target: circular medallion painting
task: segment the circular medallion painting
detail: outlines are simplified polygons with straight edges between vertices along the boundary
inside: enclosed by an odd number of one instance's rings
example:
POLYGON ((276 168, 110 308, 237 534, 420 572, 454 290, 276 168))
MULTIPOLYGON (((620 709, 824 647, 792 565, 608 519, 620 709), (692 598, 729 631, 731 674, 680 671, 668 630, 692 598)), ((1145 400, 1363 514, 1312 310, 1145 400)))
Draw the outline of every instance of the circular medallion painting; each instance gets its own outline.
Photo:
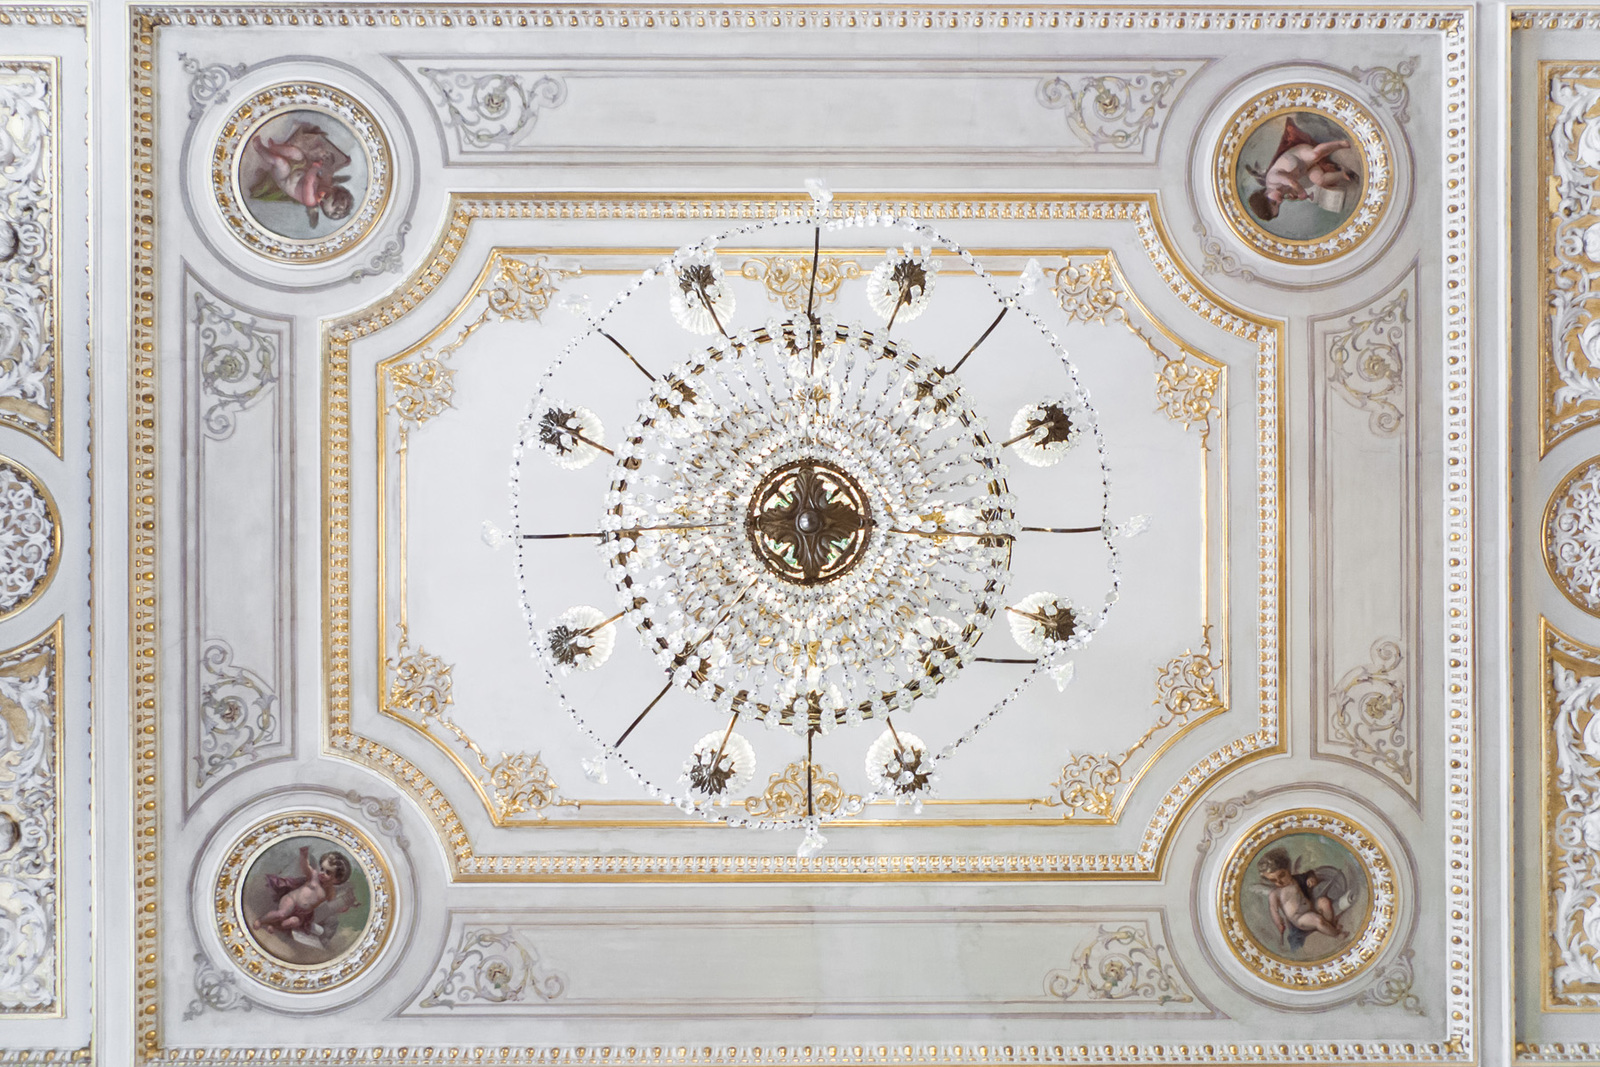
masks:
POLYGON ((5 531, 0 536, 0 621, 22 611, 39 598, 53 579, 60 557, 60 525, 55 503, 41 480, 29 470, 13 460, 0 455, 0 530, 5 531))
POLYGON ((213 158, 213 185, 219 207, 233 233, 259 253, 288 262, 318 262, 344 252, 366 236, 382 213, 391 185, 390 151, 378 125, 366 108, 342 91, 311 83, 269 87, 239 106, 223 126, 213 158))
POLYGON ((1372 114, 1347 95, 1321 86, 1289 86, 1255 96, 1230 120, 1218 150, 1215 177, 1218 198, 1231 227, 1251 248, 1284 262, 1319 263, 1343 254, 1364 240, 1379 222, 1391 199, 1392 169, 1388 145, 1372 114))
POLYGON ((1342 816, 1318 810, 1284 814, 1256 826, 1233 851, 1223 874, 1219 918, 1230 947, 1248 968, 1271 983, 1292 988, 1316 988, 1342 983, 1368 965, 1385 942, 1394 924, 1395 894, 1391 865, 1368 833, 1342 816))
POLYGON ((392 921, 392 894, 390 873, 368 839, 351 825, 326 815, 306 813, 277 818, 251 831, 230 850, 219 875, 216 894, 220 933, 233 958, 261 983, 291 992, 316 992, 343 984, 364 970, 381 951, 392 921))

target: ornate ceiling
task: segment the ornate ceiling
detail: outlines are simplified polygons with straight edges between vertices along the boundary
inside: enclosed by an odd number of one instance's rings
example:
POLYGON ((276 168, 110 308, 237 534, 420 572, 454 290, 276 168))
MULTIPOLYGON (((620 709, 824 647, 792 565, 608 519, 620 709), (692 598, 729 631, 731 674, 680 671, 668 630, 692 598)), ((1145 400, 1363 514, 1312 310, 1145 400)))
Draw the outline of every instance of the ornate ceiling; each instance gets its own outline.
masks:
POLYGON ((1591 14, 1471 9, 190 6, 0 6, 0 1062, 808 1064, 1241 1063, 1600 1063, 1600 430, 1600 193, 1600 29, 1591 14))

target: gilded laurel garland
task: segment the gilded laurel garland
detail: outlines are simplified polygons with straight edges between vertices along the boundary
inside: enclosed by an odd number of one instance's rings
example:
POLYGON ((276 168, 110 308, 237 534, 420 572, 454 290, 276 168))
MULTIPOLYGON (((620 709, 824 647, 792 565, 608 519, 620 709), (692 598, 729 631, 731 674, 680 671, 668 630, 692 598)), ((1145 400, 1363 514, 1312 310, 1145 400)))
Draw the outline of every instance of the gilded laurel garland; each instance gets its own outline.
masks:
POLYGON ((1566 636, 1544 622, 1544 645, 1548 671, 1544 693, 1544 778, 1547 784, 1545 878, 1547 897, 1546 934, 1553 961, 1544 998, 1548 1006, 1600 1009, 1600 650, 1566 636))
POLYGON ((836 302, 842 282, 861 277, 861 267, 855 260, 820 255, 817 260, 815 285, 812 281, 812 263, 809 258, 797 256, 758 256, 744 261, 740 267, 742 276, 764 282, 770 300, 780 303, 787 312, 802 311, 813 297, 819 304, 836 302))
POLYGON ((450 68, 416 67, 416 75, 425 80, 437 98, 435 102, 443 126, 455 134, 456 148, 465 155, 506 151, 518 147, 533 130, 542 111, 562 105, 568 93, 563 79, 545 74, 518 72, 508 73, 450 68))
POLYGON ((0 455, 0 618, 9 617, 31 604, 48 586, 60 561, 60 523, 54 504, 43 484, 28 469, 0 455))
POLYGON ((847 793, 841 785, 838 774, 831 774, 818 764, 802 760, 791 763, 781 771, 772 774, 762 794, 745 798, 743 805, 746 813, 759 818, 781 819, 792 818, 807 811, 808 802, 814 810, 829 815, 846 816, 862 812, 864 805, 861 796, 847 793))
POLYGON ((1403 655, 1400 645, 1393 640, 1381 639, 1372 644, 1370 662, 1346 673, 1333 688, 1326 712, 1325 742, 1348 750, 1352 757, 1409 786, 1413 779, 1415 756, 1411 746, 1411 726, 1407 719, 1405 683, 1400 671, 1403 655))
POLYGON ((60 918, 59 831, 61 774, 59 668, 61 623, 25 645, 0 653, 0 1016, 52 1013, 59 1005, 61 980, 58 939, 60 918))
POLYGON ((1548 79, 1544 119, 1549 151, 1541 152, 1541 188, 1549 188, 1550 207, 1543 224, 1543 315, 1541 319, 1542 451, 1600 418, 1600 242, 1600 133, 1600 66, 1572 64, 1547 64, 1542 67, 1548 79))
POLYGON ((1401 429, 1407 337, 1409 290, 1402 290, 1395 297, 1348 320, 1343 329, 1327 337, 1328 374, 1335 392, 1353 407, 1368 412, 1370 430, 1378 436, 1394 436, 1401 429))
POLYGON ((270 684, 257 673, 234 663, 232 648, 219 638, 206 641, 201 651, 200 721, 201 725, 195 784, 202 787, 214 776, 228 772, 257 759, 257 749, 279 739, 278 699, 270 684))
POLYGON ((57 281, 58 150, 52 108, 59 88, 55 63, 49 60, 0 59, 0 425, 10 425, 60 451, 60 389, 56 364, 59 324, 57 281))
POLYGON ((202 292, 195 292, 192 321, 199 355, 199 380, 204 399, 201 417, 206 437, 222 441, 232 435, 238 414, 259 402, 278 381, 280 334, 243 312, 210 299, 202 292))
POLYGON ((1163 114, 1185 85, 1191 73, 1186 68, 1141 70, 1110 73, 1066 73, 1043 80, 1035 91, 1042 106, 1063 111, 1068 129, 1079 142, 1097 152, 1143 154, 1148 136, 1158 128, 1163 114))
POLYGON ((466 926, 461 929, 452 956, 440 966, 440 975, 429 993, 418 1002, 419 1008, 452 1008, 471 1005, 519 1003, 532 999, 550 1001, 560 998, 566 992, 566 976, 547 970, 538 952, 522 937, 519 929, 509 927, 495 928, 466 926))
POLYGON ((1045 979, 1045 989, 1050 996, 1063 1000, 1092 1000, 1164 1004, 1192 1002, 1195 998, 1168 957, 1165 946, 1152 935, 1152 924, 1147 921, 1130 921, 1114 924, 1101 924, 1092 936, 1083 942, 1074 954, 1069 967, 1049 972, 1045 979))
POLYGON ((1549 572, 1559 589, 1576 605, 1593 614, 1600 614, 1600 460, 1583 462, 1572 470, 1554 490, 1546 507, 1544 537, 1544 551, 1549 572))

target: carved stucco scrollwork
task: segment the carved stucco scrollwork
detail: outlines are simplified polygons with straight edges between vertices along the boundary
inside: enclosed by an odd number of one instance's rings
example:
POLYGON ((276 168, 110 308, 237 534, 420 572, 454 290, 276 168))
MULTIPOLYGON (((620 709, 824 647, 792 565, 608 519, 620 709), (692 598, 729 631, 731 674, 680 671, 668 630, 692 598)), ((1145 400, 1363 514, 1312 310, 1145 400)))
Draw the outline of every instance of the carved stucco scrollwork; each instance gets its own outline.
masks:
POLYGON ((57 89, 52 61, 0 60, 0 424, 15 427, 60 452, 60 392, 55 355, 58 344, 57 250, 54 246, 58 191, 58 148, 52 108, 57 89))
POLYGON ((367 263, 350 274, 349 279, 354 281, 383 274, 398 273, 403 267, 403 253, 408 235, 412 227, 411 220, 404 220, 396 229, 395 234, 369 256, 367 263))
POLYGON ((1156 696, 1152 703, 1164 709, 1154 724, 1122 753, 1069 754, 1057 778, 1050 785, 1053 794, 1031 801, 1035 805, 1062 808, 1063 818, 1087 821, 1114 821, 1126 795, 1125 787, 1136 777, 1128 768, 1134 756, 1158 737, 1177 727, 1227 709, 1215 686, 1221 667, 1211 659, 1209 628, 1200 652, 1189 649, 1156 669, 1156 696))
POLYGON ((1045 976, 1045 989, 1050 996, 1063 1000, 1135 1001, 1163 1005, 1169 1003, 1191 1003, 1195 998, 1171 963, 1165 946, 1153 935, 1149 921, 1128 921, 1114 924, 1102 924, 1075 952, 1068 968, 1053 970, 1045 976))
POLYGON ((1557 486, 1546 505, 1544 525, 1544 550, 1548 572, 1557 586, 1572 603, 1591 614, 1600 615, 1600 458, 1579 463, 1557 486))
POLYGON ((278 381, 280 338, 278 332, 237 309, 213 301, 201 292, 195 292, 193 321, 199 353, 199 381, 204 398, 201 419, 205 436, 217 440, 225 440, 233 434, 238 414, 256 405, 278 381))
POLYGON ((201 732, 196 760, 196 785, 201 786, 214 776, 229 772, 258 758, 258 749, 279 740, 278 699, 270 684, 257 673, 233 662, 233 651, 226 641, 210 638, 202 648, 200 660, 202 676, 200 699, 201 732))
POLYGON ((1222 367, 1181 346, 1176 356, 1169 354, 1144 328, 1134 321, 1127 287, 1112 253, 1108 252, 1091 259, 1066 258, 1052 276, 1051 291, 1071 321, 1106 325, 1120 320, 1148 348, 1157 361, 1155 389, 1158 409, 1186 429, 1198 425, 1203 446, 1208 448, 1213 420, 1222 413, 1217 401, 1222 385, 1222 367))
POLYGON ((0 620, 23 610, 37 599, 51 582, 60 557, 60 522, 54 503, 44 485, 26 468, 0 455, 0 620))
POLYGON ((1407 358, 1407 326, 1409 322, 1409 291, 1403 289, 1390 300, 1349 318, 1343 329, 1327 336, 1328 375, 1336 393, 1352 406, 1369 414, 1369 427, 1374 434, 1391 437, 1400 431, 1403 413, 1396 401, 1403 400, 1404 380, 1407 358))
POLYGON ((800 312, 805 310, 808 301, 814 294, 816 305, 836 301, 840 287, 845 280, 860 278, 861 269, 857 261, 821 255, 817 261, 815 289, 812 288, 812 259, 801 256, 764 256, 745 260, 740 267, 742 276, 763 282, 770 300, 781 303, 788 312, 800 312))
POLYGON ((495 252, 475 296, 485 302, 479 314, 463 323, 451 340, 435 349, 424 349, 398 362, 385 365, 384 372, 390 384, 389 408, 399 417, 402 440, 412 430, 449 409, 454 393, 452 358, 473 334, 494 318, 500 321, 539 322, 548 310, 562 280, 579 275, 581 271, 551 267, 543 256, 519 257, 495 252))
POLYGON ((409 849, 409 841, 402 831, 399 801, 393 797, 384 798, 369 796, 352 789, 342 795, 344 801, 360 812, 369 823, 375 825, 380 832, 393 839, 403 851, 409 849))
POLYGON ((564 797, 539 753, 502 753, 494 761, 448 711, 454 703, 452 665, 419 645, 413 651, 403 631, 398 655, 386 661, 388 688, 383 711, 409 722, 432 736, 438 728, 477 765, 475 770, 452 748, 447 748, 480 792, 497 825, 517 816, 529 815, 544 820, 550 807, 577 806, 577 802, 564 797))
POLYGON ((1409 122, 1410 89, 1407 80, 1416 72, 1420 57, 1412 56, 1400 62, 1393 68, 1380 66, 1352 68, 1351 75, 1365 87, 1372 102, 1387 108, 1400 124, 1409 122))
POLYGON ((59 887, 60 723, 59 663, 61 624, 59 620, 49 632, 19 647, 0 653, 0 1015, 50 1014, 58 1007, 60 995, 59 932, 59 887))
POLYGON ((1546 1006, 1600 1010, 1600 649, 1575 641, 1542 620, 1547 674, 1544 688, 1543 775, 1547 790, 1543 800, 1547 842, 1545 855, 1546 929, 1550 952, 1545 993, 1546 1006))
POLYGON ((444 128, 454 131, 458 149, 464 154, 506 151, 515 148, 533 131, 542 110, 561 106, 568 93, 563 79, 547 74, 524 72, 489 72, 449 68, 417 67, 416 72, 434 90, 436 108, 444 128))
POLYGON ((1063 111, 1068 129, 1083 145, 1097 152, 1144 154, 1148 136, 1157 129, 1163 113, 1182 91, 1192 73, 1186 68, 1158 69, 1144 71, 1092 72, 1069 72, 1042 80, 1035 92, 1042 106, 1063 111))
POLYGON ((1420 1016, 1425 1015, 1420 999, 1413 991, 1415 977, 1413 964, 1414 952, 1408 948, 1397 956, 1394 962, 1378 973, 1373 984, 1356 999, 1359 1005, 1373 1007, 1399 1007, 1406 1012, 1420 1016))
POLYGON ((861 796, 847 793, 841 784, 838 774, 830 774, 819 764, 800 759, 771 775, 766 787, 760 795, 747 797, 744 801, 745 812, 759 818, 788 819, 803 815, 810 811, 827 816, 847 816, 860 813, 865 806, 861 796))
POLYGON ((418 1002, 418 1008, 454 1008, 462 1005, 520 1003, 536 1000, 554 1001, 566 992, 566 975, 546 969, 537 950, 527 943, 518 929, 508 928, 468 927, 462 928, 449 960, 441 962, 438 978, 428 995, 418 1002))
POLYGON ((1399 670, 1404 656, 1399 642, 1381 638, 1372 644, 1369 663, 1350 670, 1335 685, 1325 710, 1324 743, 1346 749, 1353 758, 1408 786, 1412 784, 1416 757, 1411 740, 1411 724, 1407 718, 1405 683, 1399 670))
POLYGON ((1600 264, 1600 140, 1593 132, 1600 128, 1600 66, 1566 65, 1550 67, 1544 122, 1549 150, 1540 154, 1541 184, 1550 199, 1541 234, 1541 262, 1547 265, 1542 280, 1544 316, 1541 320, 1541 455, 1561 439, 1600 420, 1600 264))
POLYGON ((218 64, 204 65, 184 52, 179 52, 177 56, 183 72, 189 76, 188 96, 191 104, 188 117, 191 121, 200 117, 211 104, 227 102, 228 97, 228 85, 234 80, 244 75, 249 67, 243 63, 232 65, 218 64))
POLYGON ((202 952, 194 955, 195 971, 193 982, 195 996, 184 1009, 183 1020, 190 1021, 199 1017, 208 1010, 220 1012, 236 1011, 252 1011, 253 1003, 243 992, 234 973, 217 968, 202 952))

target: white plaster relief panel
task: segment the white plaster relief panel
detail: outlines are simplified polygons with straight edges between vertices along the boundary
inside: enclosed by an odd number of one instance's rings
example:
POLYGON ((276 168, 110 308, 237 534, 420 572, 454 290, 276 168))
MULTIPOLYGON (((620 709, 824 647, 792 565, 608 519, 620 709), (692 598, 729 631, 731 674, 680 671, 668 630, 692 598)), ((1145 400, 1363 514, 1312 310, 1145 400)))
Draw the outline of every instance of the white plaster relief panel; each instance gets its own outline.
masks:
POLYGON ((88 90, 86 8, 66 5, 34 8, 0 7, 0 577, 0 1029, 0 1063, 33 1057, 84 1058, 90 1044, 92 1012, 89 673, 92 625, 84 609, 89 592, 89 198, 85 187, 88 90))

